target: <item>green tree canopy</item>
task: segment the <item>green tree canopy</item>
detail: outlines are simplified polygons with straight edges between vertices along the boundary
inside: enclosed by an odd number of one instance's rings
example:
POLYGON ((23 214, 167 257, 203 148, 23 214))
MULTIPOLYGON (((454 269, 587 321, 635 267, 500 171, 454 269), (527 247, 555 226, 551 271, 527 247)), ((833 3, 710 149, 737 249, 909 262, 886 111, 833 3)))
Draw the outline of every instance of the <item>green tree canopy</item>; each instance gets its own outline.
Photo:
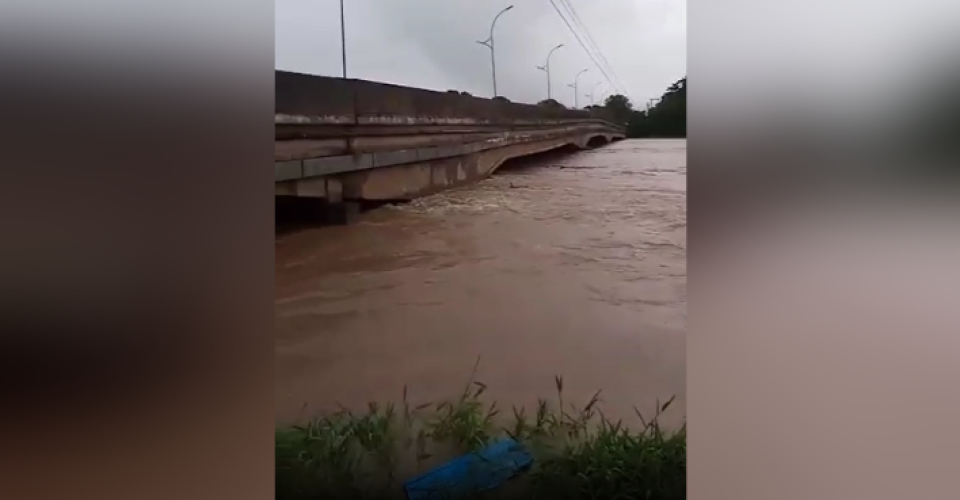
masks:
POLYGON ((628 97, 620 94, 616 94, 610 96, 605 99, 603 106, 610 117, 619 125, 627 125, 633 112, 633 105, 628 97))
POLYGON ((660 98, 655 105, 644 111, 632 111, 627 124, 627 137, 654 137, 675 138, 686 137, 686 76, 671 85, 660 98))
POLYGON ((553 108, 561 108, 565 109, 566 107, 561 103, 556 100, 551 98, 552 99, 546 99, 541 101, 536 104, 539 106, 553 108))

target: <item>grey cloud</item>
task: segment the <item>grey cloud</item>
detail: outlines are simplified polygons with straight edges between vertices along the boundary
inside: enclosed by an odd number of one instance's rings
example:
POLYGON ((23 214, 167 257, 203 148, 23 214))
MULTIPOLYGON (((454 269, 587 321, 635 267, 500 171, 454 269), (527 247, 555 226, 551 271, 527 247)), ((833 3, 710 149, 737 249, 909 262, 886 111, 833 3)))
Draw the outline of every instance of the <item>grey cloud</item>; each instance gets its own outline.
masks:
MULTIPOLYGON (((440 90, 455 89, 486 97, 492 94, 489 50, 475 42, 486 38, 494 15, 511 1, 461 0, 346 0, 348 76, 440 90)), ((637 105, 660 94, 667 86, 686 74, 686 9, 684 1, 672 0, 629 2, 621 0, 569 0, 637 105)), ((574 102, 573 90, 567 86, 581 68, 590 68, 580 79, 581 106, 586 92, 604 78, 547 0, 513 0, 515 8, 501 17, 496 26, 498 92, 514 101, 535 102, 546 97, 546 75, 535 66, 542 65, 549 49, 559 43, 565 44, 551 59, 553 97, 571 106, 574 102)), ((341 71, 340 53, 339 2, 335 0, 277 0, 275 11, 276 68, 315 74, 339 75, 341 71)), ((613 89, 605 83, 599 92, 613 89)))

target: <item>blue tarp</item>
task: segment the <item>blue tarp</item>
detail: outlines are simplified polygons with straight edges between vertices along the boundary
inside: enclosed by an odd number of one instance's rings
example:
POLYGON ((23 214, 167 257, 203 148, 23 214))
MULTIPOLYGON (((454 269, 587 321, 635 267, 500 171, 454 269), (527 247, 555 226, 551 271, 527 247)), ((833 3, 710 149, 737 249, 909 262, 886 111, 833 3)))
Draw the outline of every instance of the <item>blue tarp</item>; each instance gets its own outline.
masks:
POLYGON ((495 442, 476 452, 461 456, 405 483, 406 494, 409 500, 429 500, 450 498, 469 493, 492 489, 505 482, 521 470, 532 464, 533 458, 521 444, 512 439, 506 438, 495 442))

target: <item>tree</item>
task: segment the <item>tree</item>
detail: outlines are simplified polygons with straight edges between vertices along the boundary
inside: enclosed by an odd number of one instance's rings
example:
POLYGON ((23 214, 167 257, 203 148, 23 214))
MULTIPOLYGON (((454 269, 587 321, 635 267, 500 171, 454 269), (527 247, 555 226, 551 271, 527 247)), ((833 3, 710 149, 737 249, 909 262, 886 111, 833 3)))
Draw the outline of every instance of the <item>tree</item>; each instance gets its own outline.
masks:
POLYGON ((660 137, 686 137, 686 76, 671 85, 663 95, 658 103, 650 111, 650 118, 653 124, 652 131, 660 137))
POLYGON ((630 118, 633 111, 633 106, 628 97, 620 94, 616 94, 607 97, 603 105, 605 109, 611 117, 617 124, 626 125, 630 118))
POLYGON ((686 137, 686 76, 671 85, 662 96, 656 105, 646 111, 631 111, 627 124, 627 137, 670 137, 675 138, 686 137))
POLYGON ((633 111, 627 123, 626 132, 627 136, 633 138, 642 138, 651 136, 649 117, 645 111, 633 111))
POLYGON ((536 105, 543 107, 553 108, 566 109, 566 107, 561 103, 553 99, 546 99, 541 101, 536 105))

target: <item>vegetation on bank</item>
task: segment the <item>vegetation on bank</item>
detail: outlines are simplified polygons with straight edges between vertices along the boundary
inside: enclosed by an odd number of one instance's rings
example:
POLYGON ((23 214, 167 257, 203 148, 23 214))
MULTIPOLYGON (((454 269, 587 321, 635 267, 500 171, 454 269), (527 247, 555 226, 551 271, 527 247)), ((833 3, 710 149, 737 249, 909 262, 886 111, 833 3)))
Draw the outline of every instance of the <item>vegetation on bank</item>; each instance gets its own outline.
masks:
POLYGON ((627 96, 617 94, 607 97, 601 105, 589 106, 585 109, 604 115, 614 122, 624 124, 628 138, 686 138, 686 76, 671 85, 659 99, 652 100, 644 109, 637 109, 627 96))
MULTIPOLYGON (((626 96, 621 94, 615 94, 607 97, 602 104, 588 106, 584 109, 615 123, 621 124, 626 127, 626 135, 630 138, 686 138, 686 88, 687 78, 683 77, 669 86, 660 98, 644 103, 642 110, 626 96)), ((545 108, 567 108, 562 103, 554 99, 544 99, 536 105, 545 108)), ((448 93, 470 95, 469 93, 449 89, 448 93)), ((492 99, 509 102, 506 98, 499 96, 492 99)))
POLYGON ((362 414, 343 410, 316 418, 302 426, 280 427, 276 432, 276 500, 404 498, 403 482, 454 457, 478 449, 499 438, 509 436, 524 444, 536 459, 530 469, 499 488, 476 496, 481 498, 586 499, 616 499, 677 500, 686 497, 686 426, 673 432, 661 428, 658 419, 674 399, 661 404, 650 420, 643 420, 639 429, 629 429, 606 418, 600 408, 599 392, 580 408, 563 399, 563 378, 556 377, 556 400, 539 399, 536 409, 529 413, 519 408, 503 411, 481 399, 486 385, 472 380, 457 400, 411 407, 405 390, 400 404, 372 405, 362 414))

